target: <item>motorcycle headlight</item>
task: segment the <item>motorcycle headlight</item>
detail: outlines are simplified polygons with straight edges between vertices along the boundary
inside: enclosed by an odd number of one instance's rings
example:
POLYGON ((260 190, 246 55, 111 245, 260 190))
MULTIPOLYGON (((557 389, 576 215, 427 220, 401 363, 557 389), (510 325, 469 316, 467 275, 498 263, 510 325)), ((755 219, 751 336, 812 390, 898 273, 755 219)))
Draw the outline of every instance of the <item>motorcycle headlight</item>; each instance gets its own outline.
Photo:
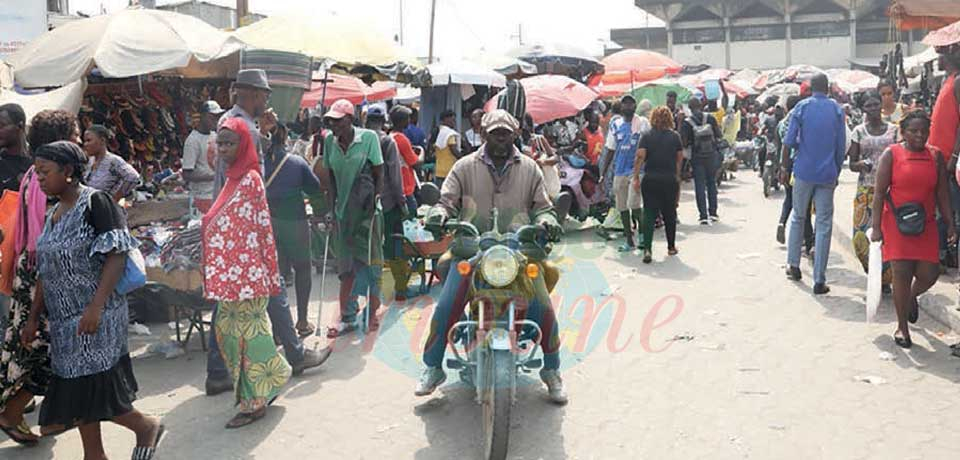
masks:
POLYGON ((494 287, 499 288, 505 287, 515 280, 519 272, 519 264, 515 256, 508 248, 501 246, 497 246, 487 251, 482 258, 480 266, 483 277, 486 281, 494 287))

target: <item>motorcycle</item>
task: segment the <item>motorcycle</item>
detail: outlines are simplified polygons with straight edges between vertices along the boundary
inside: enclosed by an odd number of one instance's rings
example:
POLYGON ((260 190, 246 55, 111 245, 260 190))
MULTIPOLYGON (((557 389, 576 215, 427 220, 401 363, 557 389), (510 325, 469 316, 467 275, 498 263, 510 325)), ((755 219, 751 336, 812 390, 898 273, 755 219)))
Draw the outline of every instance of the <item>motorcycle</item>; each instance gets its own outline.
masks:
POLYGON ((543 366, 542 359, 534 359, 544 334, 536 322, 524 318, 527 302, 535 297, 548 297, 540 268, 551 249, 545 226, 525 225, 513 233, 498 233, 498 212, 495 208, 493 218, 493 231, 482 234, 471 223, 452 220, 439 224, 428 224, 426 228, 439 236, 451 232, 456 236, 450 250, 459 261, 455 268, 468 280, 467 307, 462 318, 448 331, 448 341, 454 357, 447 360, 447 368, 460 371, 461 380, 475 389, 475 400, 482 407, 483 445, 483 460, 501 460, 507 457, 511 420, 511 410, 517 399, 517 380, 519 372, 528 373, 543 366))
POLYGON ((559 223, 563 224, 569 216, 580 222, 592 217, 602 222, 611 207, 607 196, 603 192, 596 174, 584 158, 574 155, 562 156, 558 169, 561 187, 561 191, 556 200, 556 207, 559 223))
POLYGON ((720 167, 717 171, 717 185, 720 186, 723 182, 734 178, 733 172, 737 172, 739 160, 736 153, 726 140, 721 140, 718 144, 720 160, 720 167))
POLYGON ((762 176, 763 195, 765 198, 769 196, 771 190, 779 190, 781 185, 779 176, 780 166, 780 154, 777 150, 777 143, 772 140, 763 138, 763 147, 766 151, 765 160, 762 171, 762 176))
POLYGON ((758 163, 756 147, 752 141, 737 141, 733 147, 736 156, 739 161, 739 163, 753 170, 758 170, 758 163))

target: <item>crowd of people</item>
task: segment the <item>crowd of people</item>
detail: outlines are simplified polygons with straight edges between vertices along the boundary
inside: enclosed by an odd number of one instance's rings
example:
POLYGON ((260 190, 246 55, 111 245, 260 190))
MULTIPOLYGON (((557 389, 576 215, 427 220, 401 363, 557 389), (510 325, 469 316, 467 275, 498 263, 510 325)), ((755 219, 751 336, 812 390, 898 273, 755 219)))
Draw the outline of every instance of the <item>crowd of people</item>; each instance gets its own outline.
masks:
MULTIPOLYGON (((802 247, 813 256, 813 294, 826 294, 836 186, 845 163, 858 177, 853 214, 853 248, 866 271, 870 242, 883 241, 883 291, 892 292, 898 320, 894 341, 905 349, 912 345, 908 324, 918 320, 918 297, 935 285, 946 253, 956 245, 955 219, 960 171, 955 174, 960 145, 960 86, 955 84, 960 65, 960 46, 938 48, 947 79, 931 114, 897 103, 896 85, 886 82, 858 99, 859 120, 832 98, 827 76, 815 75, 800 94, 782 101, 728 104, 726 94, 712 101, 696 91, 683 105, 672 91, 662 107, 627 95, 612 103, 596 102, 575 117, 536 126, 530 115, 475 109, 460 133, 455 112, 443 111, 429 136, 418 124, 418 110, 401 105, 369 104, 361 112, 346 99, 306 113, 292 136, 268 106, 271 89, 263 70, 240 70, 233 88, 234 106, 227 111, 211 100, 198 107, 199 121, 184 145, 183 175, 193 199, 211 204, 202 219, 204 297, 216 303, 207 359, 206 393, 233 392, 238 411, 225 428, 238 428, 259 421, 290 378, 325 363, 332 349, 308 349, 303 342, 318 328, 307 319, 312 286, 313 224, 322 219, 330 233, 329 248, 339 280, 338 320, 324 332, 330 338, 345 336, 362 324, 377 331, 384 265, 390 269, 397 301, 423 294, 408 287, 413 268, 400 248, 404 222, 423 214, 417 200, 433 187, 439 197, 425 219, 435 223, 454 217, 474 223, 481 232, 493 230, 492 209, 499 210, 499 232, 526 222, 543 226, 552 237, 564 232, 555 205, 568 190, 560 172, 566 168, 584 169, 585 184, 576 193, 601 196, 613 204, 610 216, 623 229, 623 252, 641 250, 643 263, 651 263, 655 229, 663 227, 669 256, 679 254, 676 238, 680 189, 692 177, 700 226, 719 222, 717 178, 724 150, 737 140, 763 136, 776 143, 785 195, 775 238, 787 247, 786 275, 799 282, 802 247), (294 322, 284 286, 294 287, 297 318, 294 322), (367 299, 361 322, 360 298, 367 299)), ((151 459, 165 427, 134 408, 138 385, 127 347, 128 301, 116 291, 129 253, 139 245, 129 232, 120 202, 138 186, 139 173, 107 148, 110 132, 95 124, 81 136, 75 116, 63 111, 41 111, 28 124, 21 106, 0 105, 0 188, 19 192, 16 227, 0 239, 12 239, 14 274, 0 290, 8 304, 0 363, 0 428, 17 443, 36 446, 39 438, 78 428, 87 459, 105 458, 99 424, 110 420, 136 433, 135 459, 151 459), (42 396, 39 436, 23 420, 35 396, 42 396)), ((414 394, 429 395, 447 379, 442 367, 448 330, 464 309, 464 278, 449 251, 438 261, 442 285, 422 357, 426 367, 414 394)), ((558 324, 548 296, 560 277, 557 267, 545 262, 528 315, 543 328, 544 366, 540 374, 553 403, 567 403, 560 372, 558 324)))

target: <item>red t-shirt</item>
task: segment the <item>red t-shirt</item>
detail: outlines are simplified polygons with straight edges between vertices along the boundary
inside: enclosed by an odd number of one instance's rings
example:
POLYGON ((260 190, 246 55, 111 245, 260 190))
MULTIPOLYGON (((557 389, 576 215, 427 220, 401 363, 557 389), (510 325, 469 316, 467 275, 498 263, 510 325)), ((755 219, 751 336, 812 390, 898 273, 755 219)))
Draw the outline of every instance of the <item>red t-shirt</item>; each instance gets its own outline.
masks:
POLYGON ((941 89, 933 110, 930 133, 928 144, 936 148, 947 158, 954 153, 957 137, 957 131, 960 126, 960 103, 957 99, 955 91, 956 75, 946 78, 941 89))
POLYGON ((395 132, 390 134, 397 145, 401 157, 403 161, 401 168, 403 191, 404 196, 408 196, 412 195, 416 186, 416 179, 414 175, 413 167, 419 160, 418 156, 413 149, 410 141, 402 132, 395 132))
POLYGON ((589 129, 585 128, 583 130, 587 145, 587 148, 585 153, 588 160, 592 165, 597 165, 599 158, 604 146, 604 137, 599 127, 595 133, 591 133, 589 129))

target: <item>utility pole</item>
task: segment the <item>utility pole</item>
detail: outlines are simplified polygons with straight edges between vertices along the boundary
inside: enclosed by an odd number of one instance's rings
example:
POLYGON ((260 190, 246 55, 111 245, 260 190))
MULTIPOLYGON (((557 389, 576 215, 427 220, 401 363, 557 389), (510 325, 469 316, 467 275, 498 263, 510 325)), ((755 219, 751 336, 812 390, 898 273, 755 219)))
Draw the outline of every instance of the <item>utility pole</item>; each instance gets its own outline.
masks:
POLYGON ((523 46, 522 23, 518 24, 518 33, 510 36, 511 40, 513 38, 517 38, 519 46, 523 46))
POLYGON ((236 0, 236 8, 237 24, 237 28, 242 27, 242 21, 249 13, 249 9, 248 0, 236 0))
POLYGON ((432 0, 431 3, 430 31, 429 34, 429 45, 428 64, 432 64, 434 55, 434 44, 435 22, 436 4, 436 0, 432 0))
POLYGON ((399 0, 399 24, 400 28, 399 35, 399 41, 401 46, 405 45, 404 44, 404 15, 403 0, 399 0))

